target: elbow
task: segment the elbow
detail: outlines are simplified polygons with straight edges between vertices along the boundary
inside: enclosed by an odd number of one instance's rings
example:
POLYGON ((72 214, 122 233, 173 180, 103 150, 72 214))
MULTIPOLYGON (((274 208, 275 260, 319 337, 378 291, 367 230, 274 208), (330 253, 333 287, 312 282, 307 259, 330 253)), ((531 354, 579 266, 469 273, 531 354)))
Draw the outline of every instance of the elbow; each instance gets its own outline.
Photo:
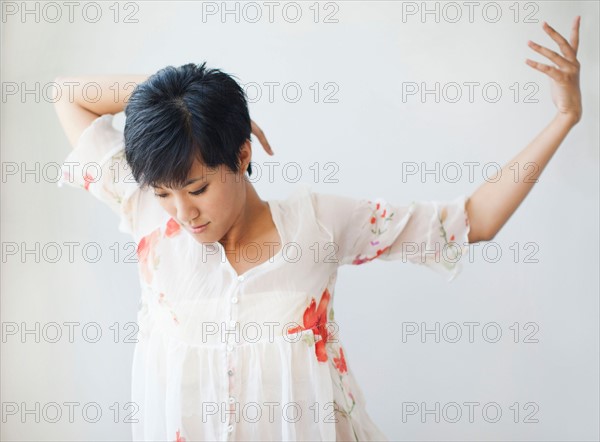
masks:
POLYGON ((482 241, 491 241, 495 238, 497 231, 494 229, 488 229, 490 228, 486 229, 485 230, 482 235, 482 241))
POLYGON ((72 87, 70 90, 70 86, 78 83, 73 83, 73 77, 63 76, 56 76, 53 81, 52 95, 53 103, 56 105, 64 103, 75 103, 74 89, 72 87))
POLYGON ((490 230, 480 229, 471 224, 468 235, 468 240, 470 244, 471 244, 483 241, 490 241, 494 239, 495 233, 490 230))

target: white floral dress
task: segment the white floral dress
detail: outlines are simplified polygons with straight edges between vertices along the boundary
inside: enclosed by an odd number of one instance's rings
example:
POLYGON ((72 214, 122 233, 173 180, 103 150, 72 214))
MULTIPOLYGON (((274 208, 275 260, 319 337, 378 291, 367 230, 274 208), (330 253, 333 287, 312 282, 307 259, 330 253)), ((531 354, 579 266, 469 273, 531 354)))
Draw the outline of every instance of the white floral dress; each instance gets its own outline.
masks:
MULTIPOLYGON (((123 133, 110 113, 97 118, 82 134, 77 146, 64 161, 61 182, 85 189, 119 214, 119 230, 132 236, 136 242, 141 296, 137 319, 139 326, 132 371, 132 401, 139 406, 132 429, 134 440, 189 441, 202 440, 355 441, 387 439, 367 414, 365 398, 352 373, 352 355, 345 351, 335 319, 333 305, 338 266, 363 264, 374 259, 395 260, 425 265, 451 280, 461 271, 461 257, 467 253, 469 225, 465 207, 465 195, 448 202, 414 202, 402 207, 382 199, 355 199, 311 191, 309 184, 300 183, 287 199, 268 201, 283 247, 273 257, 238 275, 232 266, 219 242, 200 244, 162 209, 151 190, 142 191, 131 177, 124 155, 123 133)), ((257 257, 257 250, 246 250, 244 257, 257 257)))

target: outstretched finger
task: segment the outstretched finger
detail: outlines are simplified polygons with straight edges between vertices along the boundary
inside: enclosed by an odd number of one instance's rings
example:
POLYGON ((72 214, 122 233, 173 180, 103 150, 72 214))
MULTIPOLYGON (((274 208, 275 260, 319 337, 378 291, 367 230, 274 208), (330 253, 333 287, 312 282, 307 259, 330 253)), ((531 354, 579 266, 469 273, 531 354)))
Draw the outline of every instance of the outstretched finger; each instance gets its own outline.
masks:
POLYGON ((578 50, 579 40, 579 34, 580 22, 581 16, 577 16, 574 21, 572 28, 572 30, 570 40, 571 47, 572 47, 576 55, 578 50))
POLYGON ((252 121, 251 123, 252 129, 252 133, 256 136, 263 147, 270 155, 274 155, 272 148, 270 146, 262 129, 252 121))
POLYGON ((274 155, 274 153, 264 134, 260 134, 262 135, 257 135, 258 138, 265 151, 271 155, 274 155))
POLYGON ((567 66, 573 64, 555 52, 548 49, 535 43, 536 42, 529 41, 528 43, 531 48, 537 52, 543 55, 552 61, 558 66, 563 68, 567 66))
POLYGON ((541 63, 528 59, 526 59, 526 63, 533 68, 537 70, 546 74, 556 81, 560 80, 560 74, 559 70, 554 67, 541 63))
POLYGON ((548 23, 544 21, 543 24, 544 29, 550 36, 559 46, 563 54, 567 60, 572 61, 576 61, 576 55, 573 49, 567 40, 559 33, 551 27, 548 23))

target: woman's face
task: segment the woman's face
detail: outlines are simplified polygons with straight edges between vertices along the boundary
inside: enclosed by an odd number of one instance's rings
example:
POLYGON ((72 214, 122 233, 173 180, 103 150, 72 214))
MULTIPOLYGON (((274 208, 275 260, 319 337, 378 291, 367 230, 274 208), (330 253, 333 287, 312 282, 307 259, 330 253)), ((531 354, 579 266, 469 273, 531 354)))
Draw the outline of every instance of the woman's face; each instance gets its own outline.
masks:
POLYGON ((190 234, 200 243, 216 242, 225 236, 242 212, 246 199, 246 182, 245 171, 249 160, 248 153, 241 153, 242 167, 237 174, 222 164, 217 169, 210 169, 196 159, 188 176, 188 182, 180 189, 171 189, 163 186, 153 187, 155 196, 165 211, 172 217, 190 234), (193 233, 191 226, 197 227, 206 224, 206 228, 200 233, 193 233))

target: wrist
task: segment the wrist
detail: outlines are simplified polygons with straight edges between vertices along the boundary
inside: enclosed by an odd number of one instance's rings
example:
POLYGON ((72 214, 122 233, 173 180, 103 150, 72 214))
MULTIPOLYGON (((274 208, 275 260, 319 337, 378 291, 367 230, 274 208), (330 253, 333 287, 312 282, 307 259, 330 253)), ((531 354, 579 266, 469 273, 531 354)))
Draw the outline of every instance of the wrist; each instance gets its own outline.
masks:
POLYGON ((563 113, 559 112, 555 117, 555 119, 568 126, 571 128, 577 124, 581 119, 581 113, 577 114, 578 113, 563 113))

